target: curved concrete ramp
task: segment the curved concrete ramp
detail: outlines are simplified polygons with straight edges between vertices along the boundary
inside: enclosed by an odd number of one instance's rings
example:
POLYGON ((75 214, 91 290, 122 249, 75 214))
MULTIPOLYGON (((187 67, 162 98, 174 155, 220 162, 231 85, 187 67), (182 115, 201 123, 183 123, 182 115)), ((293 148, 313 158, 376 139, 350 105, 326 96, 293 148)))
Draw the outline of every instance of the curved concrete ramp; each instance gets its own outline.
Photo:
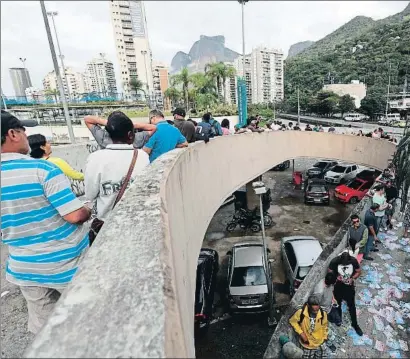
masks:
POLYGON ((29 357, 157 357, 194 357, 193 326, 193 308, 197 257, 209 222, 224 199, 235 190, 284 160, 300 157, 321 157, 355 162, 383 170, 394 151, 395 145, 387 141, 355 136, 293 131, 279 132, 251 133, 215 139, 208 144, 197 143, 186 149, 172 151, 158 159, 139 176, 104 226, 97 241, 89 252, 71 286, 66 290, 49 321, 25 354, 29 357))

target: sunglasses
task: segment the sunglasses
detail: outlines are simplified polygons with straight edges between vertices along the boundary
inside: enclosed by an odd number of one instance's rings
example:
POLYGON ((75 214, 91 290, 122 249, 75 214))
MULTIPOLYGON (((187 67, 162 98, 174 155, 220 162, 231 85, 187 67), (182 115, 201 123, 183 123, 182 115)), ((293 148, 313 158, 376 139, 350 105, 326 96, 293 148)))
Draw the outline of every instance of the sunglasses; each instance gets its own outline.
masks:
POLYGON ((352 220, 352 222, 353 224, 361 222, 358 220, 352 220))

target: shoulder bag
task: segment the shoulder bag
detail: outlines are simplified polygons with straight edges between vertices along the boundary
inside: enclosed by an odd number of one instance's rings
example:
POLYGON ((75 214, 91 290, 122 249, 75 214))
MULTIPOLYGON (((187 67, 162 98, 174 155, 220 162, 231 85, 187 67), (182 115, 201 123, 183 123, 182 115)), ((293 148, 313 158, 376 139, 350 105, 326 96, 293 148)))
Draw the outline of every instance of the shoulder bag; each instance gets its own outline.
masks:
MULTIPOLYGON (((133 157, 126 176, 121 188, 117 196, 113 205, 113 209, 120 200, 122 197, 126 189, 131 178, 132 172, 133 172, 138 155, 138 150, 134 148, 133 157)), ((93 218, 95 219, 92 221, 89 233, 89 237, 90 245, 91 246, 98 234, 102 227, 104 223, 104 221, 97 218, 93 218)))

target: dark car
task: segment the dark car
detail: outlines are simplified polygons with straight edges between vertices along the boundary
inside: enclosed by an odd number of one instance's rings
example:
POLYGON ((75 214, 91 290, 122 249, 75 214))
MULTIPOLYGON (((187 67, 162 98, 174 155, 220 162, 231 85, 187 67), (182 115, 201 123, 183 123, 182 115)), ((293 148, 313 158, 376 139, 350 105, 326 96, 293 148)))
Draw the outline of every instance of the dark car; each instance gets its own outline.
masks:
POLYGON ((374 169, 364 169, 356 175, 356 178, 373 183, 374 183, 376 179, 380 176, 382 172, 378 170, 374 169))
POLYGON ((312 166, 312 167, 307 170, 307 177, 312 178, 323 178, 327 171, 328 171, 333 167, 337 165, 338 163, 337 161, 329 160, 321 160, 323 161, 319 161, 312 166))
POLYGON ((271 170, 276 171, 283 171, 289 168, 290 166, 290 161, 288 160, 286 161, 285 161, 272 168, 271 170))
POLYGON ((329 205, 330 201, 329 190, 327 186, 325 181, 321 179, 313 179, 308 181, 305 187, 304 192, 304 200, 305 204, 315 203, 316 204, 322 204, 329 205))
POLYGON ((209 326, 213 313, 214 294, 216 286, 217 274, 219 267, 219 257, 217 252, 212 249, 202 248, 198 259, 197 266, 196 288, 195 299, 195 335, 200 335, 205 333, 209 326))

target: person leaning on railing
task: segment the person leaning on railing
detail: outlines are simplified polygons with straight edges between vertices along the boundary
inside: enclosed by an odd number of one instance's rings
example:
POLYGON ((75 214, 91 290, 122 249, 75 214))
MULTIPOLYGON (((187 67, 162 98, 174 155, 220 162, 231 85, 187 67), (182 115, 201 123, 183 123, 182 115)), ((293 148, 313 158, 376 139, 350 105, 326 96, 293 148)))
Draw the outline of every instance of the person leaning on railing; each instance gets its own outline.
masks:
MULTIPOLYGON (((97 142, 101 149, 105 149, 108 145, 114 143, 105 128, 107 125, 108 120, 101 118, 97 116, 86 116, 84 119, 86 125, 92 134, 96 142, 97 142)), ((138 149, 142 149, 156 130, 156 126, 152 124, 140 123, 133 123, 134 129, 140 131, 135 133, 135 138, 133 143, 134 147, 138 149)), ((109 118, 113 116, 129 117, 120 111, 115 111, 110 114, 109 118)))
POLYGON ((38 134, 28 136, 28 140, 31 151, 30 154, 31 157, 37 159, 43 159, 53 163, 62 170, 62 171, 69 179, 84 181, 84 174, 74 169, 64 160, 60 158, 56 157, 51 157, 52 150, 51 145, 46 139, 44 135, 38 134))

